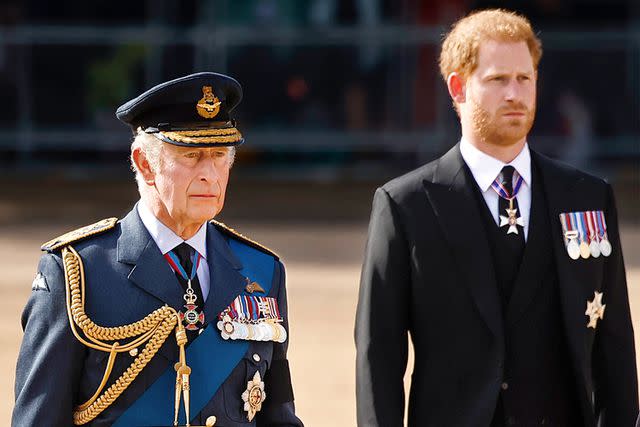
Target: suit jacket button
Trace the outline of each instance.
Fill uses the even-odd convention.
[[[255,362],[260,362],[261,358],[260,358],[259,354],[255,353],[252,357]]]
[[[503,382],[501,385],[502,390],[507,390],[509,388],[509,384],[507,382]]]

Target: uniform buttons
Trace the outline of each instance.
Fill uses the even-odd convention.
[[[501,385],[502,390],[507,390],[509,388],[509,384],[507,382],[503,382]]]
[[[255,355],[254,353],[252,357],[255,362],[260,362],[261,358],[257,353]]]
[[[217,420],[215,416],[209,416],[206,420],[206,424],[205,422],[206,427],[213,427],[215,424]]]
[[[138,355],[138,351],[139,352],[137,348],[134,348],[129,351],[130,356],[134,357]]]

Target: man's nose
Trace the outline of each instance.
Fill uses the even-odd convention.
[[[505,89],[505,100],[510,101],[515,101],[519,100],[520,96],[520,87],[518,83],[517,79],[510,79],[508,84]]]
[[[200,174],[200,180],[206,182],[215,182],[219,178],[219,174],[215,164],[215,158],[207,157],[201,161]]]

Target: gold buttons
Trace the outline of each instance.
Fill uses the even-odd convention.
[[[138,352],[138,348],[134,348],[129,351],[130,356],[134,357],[138,355],[139,351]]]
[[[255,355],[254,353],[252,357],[255,362],[260,362],[261,359],[259,355],[256,353]]]
[[[206,424],[205,422],[206,427],[213,427],[215,424],[217,420],[215,416],[209,416],[206,420]]]

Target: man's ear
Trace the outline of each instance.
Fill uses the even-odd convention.
[[[136,147],[132,152],[132,157],[138,171],[139,171],[147,185],[151,186],[155,184],[155,172],[152,167],[146,156],[146,155],[140,147]]]
[[[464,103],[466,100],[466,86],[465,81],[459,73],[453,72],[448,76],[447,81],[447,87],[450,95],[453,101],[457,104]]]

